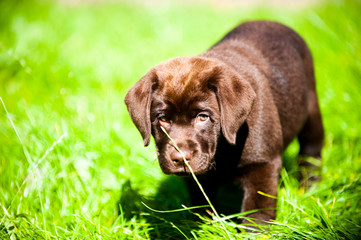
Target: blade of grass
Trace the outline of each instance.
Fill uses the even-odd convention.
[[[277,197],[272,195],[267,194],[261,191],[257,191],[257,193],[263,196],[270,198],[277,199]]]
[[[185,211],[190,210],[202,208],[207,207],[209,207],[209,205],[204,205],[191,207],[187,207],[183,205],[184,208],[180,209],[166,210],[157,210],[150,207],[143,202],[141,202],[145,207],[154,212],[161,213],[172,213]]]
[[[9,113],[3,100],[1,96],[0,95],[0,100],[2,104],[6,114],[7,119],[10,121],[11,125],[14,130],[17,137],[20,142],[23,149],[24,154],[29,164],[31,165],[32,161],[33,162],[31,157],[29,153],[20,136],[14,123],[11,118]]]

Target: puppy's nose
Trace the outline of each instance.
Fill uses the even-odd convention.
[[[172,161],[176,164],[181,163],[183,163],[183,157],[181,153],[176,150],[171,153],[171,157]],[[191,157],[191,152],[187,150],[181,150],[186,160],[189,161]]]

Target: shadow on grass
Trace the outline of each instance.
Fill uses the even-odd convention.
[[[199,209],[192,211],[187,210],[175,212],[160,213],[150,210],[150,208],[161,211],[166,211],[180,209],[184,206],[191,207],[190,199],[186,185],[180,177],[173,176],[169,176],[161,182],[157,192],[154,196],[148,197],[144,197],[138,190],[133,188],[129,180],[123,186],[119,203],[119,214],[122,214],[127,221],[133,218],[143,219],[150,225],[152,230],[148,232],[151,239],[175,239],[192,238],[192,233],[200,229],[202,224],[206,222],[201,219],[203,217],[211,219],[205,208]],[[224,215],[239,213],[243,193],[239,185],[231,184],[225,184],[219,188],[214,204],[219,214]],[[144,204],[149,207],[144,206]]]
[[[190,229],[198,229],[195,215],[187,211],[183,211],[171,213],[159,213],[148,208],[151,208],[160,211],[164,211],[178,209],[182,209],[182,205],[190,206],[189,196],[188,195],[187,190],[181,179],[172,176],[165,179],[160,185],[157,192],[154,196],[150,196],[146,197],[140,193],[138,189],[133,188],[130,181],[127,181],[123,186],[121,192],[121,197],[118,203],[119,210],[119,214],[122,214],[126,220],[131,220],[132,218],[145,220],[146,223],[150,225],[149,237],[152,239],[180,239],[191,236]]]

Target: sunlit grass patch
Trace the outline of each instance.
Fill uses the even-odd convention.
[[[189,211],[173,213],[157,213],[146,208],[142,202],[157,210],[171,210],[189,206],[189,199],[184,184],[180,179],[163,175],[159,169],[154,147],[143,148],[141,138],[131,122],[123,102],[125,92],[152,66],[171,57],[195,55],[205,50],[241,21],[255,19],[267,19],[279,21],[292,27],[302,35],[312,50],[316,69],[317,87],[326,130],[325,146],[323,154],[322,180],[317,188],[304,192],[299,186],[295,161],[298,149],[297,143],[293,143],[284,155],[286,171],[282,171],[278,200],[278,216],[269,229],[255,233],[244,233],[234,220],[222,215],[231,238],[244,237],[251,239],[275,238],[302,239],[359,239],[361,230],[361,128],[359,123],[361,99],[361,62],[360,1],[330,1],[305,9],[259,8],[255,9],[217,8],[206,3],[195,5],[173,4],[158,6],[146,6],[121,2],[71,5],[42,1],[0,1],[0,95],[8,112],[0,103],[0,238],[34,239],[39,238],[102,239],[151,239],[184,238],[195,239],[227,237],[219,224],[215,224],[211,215],[200,216]]]

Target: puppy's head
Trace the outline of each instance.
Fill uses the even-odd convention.
[[[212,167],[219,137],[223,134],[230,144],[235,144],[237,132],[246,119],[251,109],[255,94],[248,82],[243,79],[232,69],[223,63],[200,57],[185,57],[172,59],[153,68],[139,81],[130,89],[125,98],[125,102],[131,117],[143,138],[146,147],[149,143],[151,133],[155,139],[159,162],[164,173],[181,175],[190,171],[184,163],[182,155],[178,152],[172,142],[161,129],[161,125],[165,129],[180,149],[193,170],[197,174],[202,174],[206,172]]]

